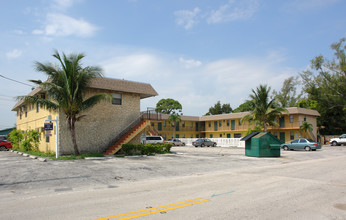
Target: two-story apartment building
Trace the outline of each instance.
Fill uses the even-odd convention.
[[[162,115],[162,120],[150,123],[165,139],[173,138],[173,133],[175,138],[198,138],[202,137],[213,138],[239,138],[245,136],[249,129],[253,128],[253,125],[249,125],[248,121],[241,123],[241,119],[249,112],[243,112],[239,113],[236,113],[196,117],[192,116],[181,116],[181,122],[177,123],[174,128],[168,121],[168,115]],[[273,126],[268,128],[268,131],[278,138],[283,142],[295,139],[302,136],[300,129],[300,126],[306,121],[312,124],[313,129],[310,135],[314,138],[317,137],[317,122],[316,117],[321,115],[315,110],[293,107],[287,108],[289,113],[283,113],[282,117],[278,119],[279,126]]]
[[[81,153],[86,152],[104,152],[112,143],[114,137],[130,124],[139,119],[141,115],[140,110],[140,100],[146,98],[159,95],[150,84],[107,78],[97,78],[92,81],[86,96],[90,96],[97,93],[110,93],[113,97],[112,103],[103,101],[92,108],[83,113],[84,117],[76,123],[76,132],[77,142]],[[41,140],[39,146],[39,150],[45,152],[49,151],[56,152],[56,140],[58,140],[59,150],[60,154],[70,154],[74,152],[71,136],[65,116],[60,112],[49,111],[37,105],[30,105],[20,100],[11,110],[17,112],[17,129],[24,131],[28,129],[34,129],[40,132],[41,136]],[[38,96],[49,99],[43,90],[38,87],[28,94],[30,96]],[[49,115],[54,125],[53,131],[44,131],[44,125]],[[58,123],[53,120],[58,119]]]

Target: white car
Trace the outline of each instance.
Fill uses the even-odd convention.
[[[342,144],[346,145],[346,134],[342,134],[339,138],[333,138],[330,140],[330,144],[333,146],[338,146],[338,145],[340,146]]]
[[[163,140],[162,136],[146,136],[145,141],[144,145],[145,144],[151,144],[160,143],[164,143],[164,138]]]

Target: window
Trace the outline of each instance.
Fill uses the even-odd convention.
[[[304,121],[306,121],[306,116],[304,116]]]
[[[213,134],[209,134],[211,135],[208,137],[213,138]]]
[[[294,138],[294,132],[290,132],[290,139],[293,140]]]
[[[25,117],[27,117],[28,110],[25,106]]]
[[[299,139],[295,140],[290,143],[298,143]]]
[[[191,134],[190,138],[193,138],[193,135]]]
[[[46,142],[49,143],[50,141],[50,137],[48,136],[46,136]]]
[[[22,112],[20,112],[19,115],[20,119],[22,119]]]
[[[211,122],[209,120],[209,127],[211,127]]]
[[[235,133],[234,136],[234,138],[241,138],[241,134],[239,133]]]
[[[227,120],[227,124],[228,128],[230,124],[229,121],[230,120]]]
[[[227,138],[231,138],[231,134],[227,134]]]
[[[179,138],[179,134],[176,134],[176,138]]]
[[[222,134],[220,134],[220,138],[222,138]]]
[[[293,123],[294,119],[293,115],[290,115],[289,117],[290,123]]]
[[[185,127],[185,122],[183,121],[182,123],[182,127]]]
[[[278,137],[277,134],[278,136],[277,132],[274,132],[274,135],[277,139]]]
[[[163,121],[163,126],[166,127],[166,121]]]
[[[304,139],[300,139],[300,143],[306,143],[308,142]]]
[[[184,135],[183,133],[182,138],[185,138],[185,134]]]
[[[241,126],[242,124],[241,123],[241,119],[238,120],[238,125]]]
[[[222,125],[222,122],[220,120],[219,122],[219,127],[223,126]]]
[[[122,103],[122,95],[118,93],[113,93],[112,96],[113,97],[112,102],[113,105],[121,105]]]
[[[39,104],[37,102],[36,107],[36,111],[38,114],[39,110]]]
[[[191,129],[193,126],[193,122],[191,120]]]
[[[231,120],[231,130],[235,130],[235,120]]]

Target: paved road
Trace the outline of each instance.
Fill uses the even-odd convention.
[[[21,157],[9,152],[0,152],[0,161],[4,166],[0,173],[0,219],[94,219],[147,209],[149,210],[119,217],[119,218],[137,215],[143,215],[138,219],[333,219],[346,219],[346,147],[324,147],[322,151],[312,152],[296,151],[282,152],[282,158],[258,158],[244,157],[244,149],[216,148],[202,148],[185,147],[172,149],[177,153],[169,156],[163,156],[136,158],[111,158],[101,161],[50,161],[44,163]]]

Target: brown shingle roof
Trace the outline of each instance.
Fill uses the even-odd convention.
[[[141,99],[150,97],[155,96],[159,95],[158,94],[153,88],[150,84],[137,82],[130,81],[117,79],[107,78],[95,78],[91,83],[90,87],[92,88],[99,89],[122,92],[135,93],[140,94]]]
[[[94,79],[93,79],[90,85],[90,88],[120,92],[134,93],[139,94],[141,99],[148,98],[148,97],[157,96],[158,94],[150,84],[130,81],[110,78],[104,78],[99,77]],[[38,87],[31,91],[28,95],[28,96],[32,96],[38,94],[41,90],[42,89]],[[13,111],[14,111],[23,104],[23,102],[25,101],[21,100],[17,103],[16,103],[12,110]]]

